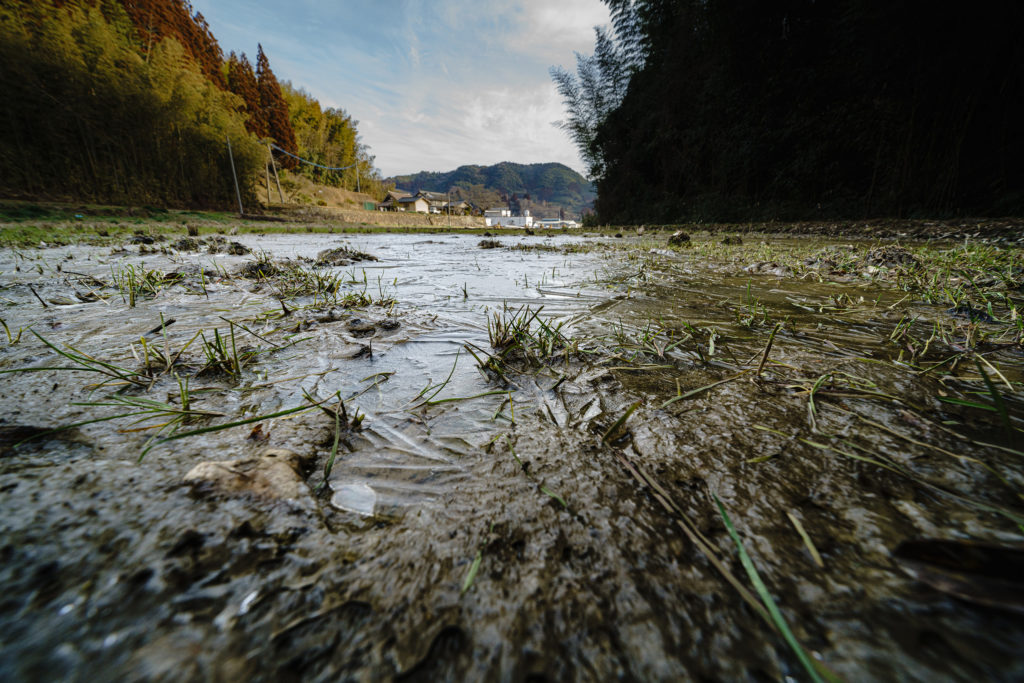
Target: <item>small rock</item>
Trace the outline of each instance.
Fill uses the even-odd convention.
[[[349,356],[349,359],[359,359],[363,358],[372,357],[372,347],[368,344],[366,345],[361,345],[356,352]]]
[[[244,278],[253,279],[258,279],[276,276],[281,272],[279,268],[271,262],[262,260],[260,261],[251,261],[244,264],[238,271],[238,275]]]
[[[668,246],[681,246],[690,244],[691,239],[689,234],[681,230],[675,232],[668,238]]]
[[[759,262],[746,266],[743,270],[748,273],[754,273],[772,275],[779,277],[791,276],[792,272],[789,268],[774,262]]]
[[[979,322],[992,323],[997,321],[983,309],[973,307],[971,303],[967,302],[948,309],[947,313],[953,317],[969,319],[972,322]]]
[[[912,267],[918,264],[918,259],[906,248],[895,245],[886,245],[869,250],[866,256],[865,260],[868,265],[890,267],[897,266]]]
[[[194,489],[230,496],[249,495],[267,500],[298,500],[311,496],[308,487],[298,473],[302,458],[293,452],[282,449],[269,449],[262,456],[224,461],[209,461],[198,464],[185,475],[184,482],[192,485]]]
[[[172,248],[178,251],[186,252],[191,251],[197,251],[200,245],[199,240],[193,237],[182,237],[172,244]]]
[[[734,235],[728,236],[722,240],[722,244],[732,246],[742,245],[743,241],[741,237]]]
[[[377,326],[381,329],[387,331],[391,331],[399,328],[401,323],[398,319],[394,318],[386,318],[377,323]]]
[[[353,336],[358,338],[372,336],[376,331],[376,327],[372,322],[364,321],[360,319],[354,319],[348,326],[348,330]]]
[[[352,249],[346,246],[341,246],[332,249],[324,250],[318,253],[316,260],[316,265],[321,266],[345,266],[357,261],[362,261],[366,260],[375,261],[379,260],[375,256]]]

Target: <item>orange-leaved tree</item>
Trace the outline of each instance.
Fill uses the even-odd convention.
[[[290,119],[288,106],[282,94],[281,87],[270,66],[261,44],[258,47],[256,74],[260,105],[266,126],[266,134],[275,141],[278,146],[292,154],[298,154],[295,136]],[[293,157],[282,155],[280,162],[283,167],[291,169],[297,167],[298,163]]]
[[[232,52],[227,63],[227,79],[229,90],[240,97],[244,104],[244,112],[247,116],[246,129],[257,136],[263,138],[268,135],[266,119],[260,101],[260,96],[257,79],[252,66],[244,52],[239,56]]]

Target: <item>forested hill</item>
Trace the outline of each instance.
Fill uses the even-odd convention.
[[[612,12],[613,29],[599,31],[594,57],[580,57],[576,75],[556,68],[552,74],[568,108],[564,127],[583,153],[598,187],[597,213],[603,221],[664,222],[691,219],[743,219],[979,215],[1020,215],[1024,209],[1024,4],[1018,0],[965,3],[921,3],[866,0],[759,2],[736,0],[605,0]]]
[[[207,207],[235,205],[235,192],[226,140],[231,139],[234,163],[247,207],[252,207],[254,187],[265,177],[269,140],[290,153],[331,167],[353,167],[343,172],[324,172],[296,164],[294,157],[276,151],[278,164],[326,184],[355,189],[357,168],[362,189],[378,194],[382,186],[366,148],[358,142],[356,123],[343,110],[324,108],[306,92],[278,82],[263,48],[257,43],[255,65],[243,54],[224,54],[205,19],[185,0],[5,0],[0,3],[0,179],[0,196],[68,198],[83,201]]]
[[[465,165],[448,172],[425,172],[388,178],[397,188],[412,192],[420,190],[443,192],[453,191],[453,195],[484,208],[505,204],[510,201],[519,202],[522,208],[529,208],[533,214],[543,217],[556,217],[561,209],[567,218],[574,218],[593,205],[594,191],[593,185],[577,172],[560,163],[519,164],[508,162],[502,162],[491,166]]]

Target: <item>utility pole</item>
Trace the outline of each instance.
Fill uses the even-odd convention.
[[[448,226],[451,230],[451,215],[450,192],[450,188],[446,194],[448,214]]]
[[[269,164],[265,164],[266,185],[267,199],[267,205],[269,209],[271,201],[271,191],[269,171]]]
[[[267,146],[270,157],[270,163],[273,170],[278,192],[279,194],[279,199],[282,204],[284,203],[283,194],[282,192],[275,160],[274,159],[273,154],[269,142],[267,142]]]
[[[233,158],[233,154],[229,136],[226,136],[230,162],[239,208],[239,215],[244,217],[244,211],[241,198],[237,175]]]

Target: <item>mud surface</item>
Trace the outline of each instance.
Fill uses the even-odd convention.
[[[1011,554],[1024,540],[1022,445],[1021,253],[987,245],[813,241],[745,234],[740,245],[706,233],[670,249],[668,233],[618,239],[500,236],[485,249],[475,235],[240,236],[232,253],[189,242],[0,251],[0,304],[7,331],[0,350],[0,675],[4,680],[85,679],[419,680],[808,679],[796,655],[764,610],[716,502],[717,497],[785,621],[821,675],[853,680],[1012,680],[1024,677],[1019,576],[994,579],[958,557],[967,540]],[[946,571],[926,557],[931,540],[954,541]]]

